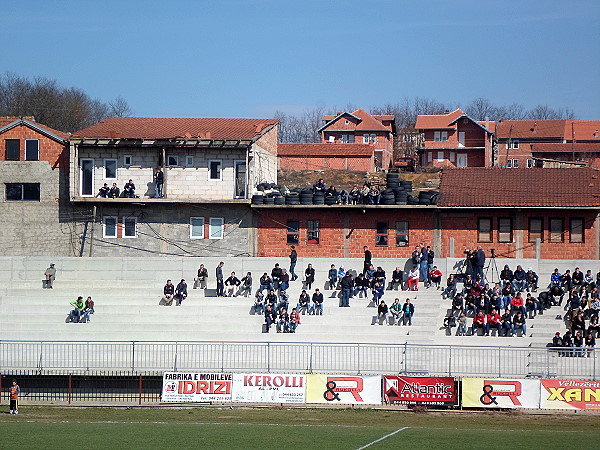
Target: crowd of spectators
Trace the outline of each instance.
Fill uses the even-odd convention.
[[[100,189],[96,197],[107,198],[136,198],[135,191],[135,185],[131,178],[124,186],[122,192],[119,188],[115,182],[110,188],[106,182]]]
[[[338,191],[334,185],[327,186],[322,178],[313,184],[313,194],[318,192],[323,193],[326,198],[332,198],[335,204],[379,204],[381,197],[381,191],[376,185],[372,185],[368,182],[365,182],[360,188],[358,184],[354,184],[352,188],[347,191],[343,189]]]

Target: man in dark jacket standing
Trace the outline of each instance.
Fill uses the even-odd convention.
[[[216,270],[216,281],[217,285],[216,292],[217,297],[224,297],[224,284],[223,271],[222,269],[225,263],[221,261],[217,267]]]
[[[371,265],[372,255],[370,251],[366,245],[363,247],[364,253],[364,261],[363,274],[365,274],[368,269],[369,269]]]
[[[342,278],[341,283],[341,307],[350,307],[349,303],[349,299],[354,287],[354,281],[352,276],[350,273],[346,273],[346,275]]]
[[[473,268],[474,276],[475,280],[478,273],[483,281],[484,275],[483,270],[485,263],[485,258],[486,260],[485,253],[480,245],[478,246],[473,263]]]
[[[291,245],[291,252],[289,256],[290,260],[290,267],[289,271],[291,276],[291,281],[295,281],[298,277],[295,273],[295,268],[297,261],[297,251],[295,250],[295,246]]]

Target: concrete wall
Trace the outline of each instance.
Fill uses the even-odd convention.
[[[215,255],[219,257],[252,254],[253,246],[252,214],[249,206],[230,204],[219,205],[203,204],[154,204],[142,205],[101,203],[97,207],[95,224],[88,224],[84,245],[84,255],[89,255],[91,245],[91,256],[131,256],[136,257],[162,255],[170,257],[174,255],[189,256]],[[209,218],[224,218],[223,239],[209,239]],[[190,237],[190,217],[204,217],[204,239],[194,239]],[[118,238],[104,237],[103,220],[106,216],[118,217]],[[135,217],[137,221],[137,238],[127,238],[123,236],[122,225],[124,217]],[[92,205],[82,205],[75,208],[83,216],[92,216]]]

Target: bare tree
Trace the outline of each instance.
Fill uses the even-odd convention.
[[[118,96],[113,100],[108,103],[109,109],[110,109],[109,114],[114,117],[123,117],[130,116],[132,113],[131,107],[129,105],[126,99],[121,96]]]

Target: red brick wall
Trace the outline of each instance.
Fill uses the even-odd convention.
[[[459,153],[467,153],[467,167],[485,167],[485,150],[476,150],[460,148],[459,149],[445,150],[420,150],[423,156],[421,157],[422,165],[426,167],[448,167],[446,166],[455,167],[456,165],[456,155]],[[443,157],[442,161],[438,161],[438,153],[443,152]],[[454,161],[451,161],[450,156],[450,152],[454,153]],[[429,161],[428,154],[432,153],[432,161]]]
[[[442,248],[443,256],[454,257],[462,257],[465,248],[474,248],[479,244],[487,251],[492,248],[496,248],[498,256],[505,257],[517,257],[517,250],[522,251],[523,258],[536,258],[535,242],[529,243],[529,218],[543,218],[543,241],[541,245],[541,259],[596,259],[598,244],[596,237],[595,219],[597,212],[592,210],[539,210],[521,211],[514,209],[508,209],[504,212],[491,211],[471,212],[442,213],[441,217],[442,229]],[[512,242],[508,243],[498,242],[498,217],[511,217],[513,226]],[[571,243],[569,230],[570,218],[583,218],[585,225],[583,243]],[[549,218],[563,218],[564,230],[564,241],[559,243],[550,242]],[[478,242],[478,221],[479,217],[488,217],[492,219],[492,242]],[[449,244],[450,238],[454,238],[454,255],[449,254]],[[522,234],[522,245],[518,250],[517,235],[520,229]],[[517,215],[520,216],[521,226],[518,227]]]
[[[266,133],[256,141],[257,145],[258,145],[265,150],[272,154],[277,155],[278,131],[278,125],[275,125],[271,130]]]
[[[56,141],[47,137],[28,127],[23,125],[19,125],[7,131],[0,135],[0,160],[6,160],[6,148],[5,139],[20,139],[20,160],[25,160],[25,139],[39,139],[39,161],[48,161],[52,167],[58,167],[67,170],[69,161],[68,147],[63,145]]]
[[[373,144],[376,150],[384,150],[383,155],[382,166],[385,170],[389,167],[393,154],[393,135],[388,132],[376,131],[378,132],[369,132],[368,134],[376,134],[376,143]],[[344,125],[343,120],[338,120],[334,125],[336,129],[348,129],[348,132],[338,131],[333,132],[327,130],[323,130],[322,135],[322,142],[328,142],[330,136],[333,136],[336,142],[341,142],[342,134],[355,134],[355,143],[362,144],[363,142],[363,136],[367,132],[357,131],[354,128],[355,124]]]
[[[318,257],[343,257],[346,239],[348,251],[347,257],[363,257],[363,245],[368,245],[375,258],[409,258],[415,245],[421,242],[431,245],[433,238],[433,215],[431,211],[422,211],[406,208],[401,210],[366,209],[364,214],[360,208],[334,208],[323,207],[311,209],[282,209],[276,208],[255,210],[258,215],[258,256],[271,257],[281,257],[289,255],[289,246],[287,242],[287,220],[296,220],[300,222],[300,242],[295,246],[301,256]],[[404,247],[396,247],[396,238],[395,223],[400,220],[408,221],[409,231],[409,244]],[[307,220],[320,220],[320,244],[307,244]],[[388,222],[388,246],[376,246],[376,222]],[[344,221],[347,216],[348,223],[348,237],[345,236]]]
[[[335,169],[345,170],[368,171],[372,171],[372,159],[369,157],[325,157],[313,156],[299,157],[279,156],[279,168],[285,170],[312,170]]]

